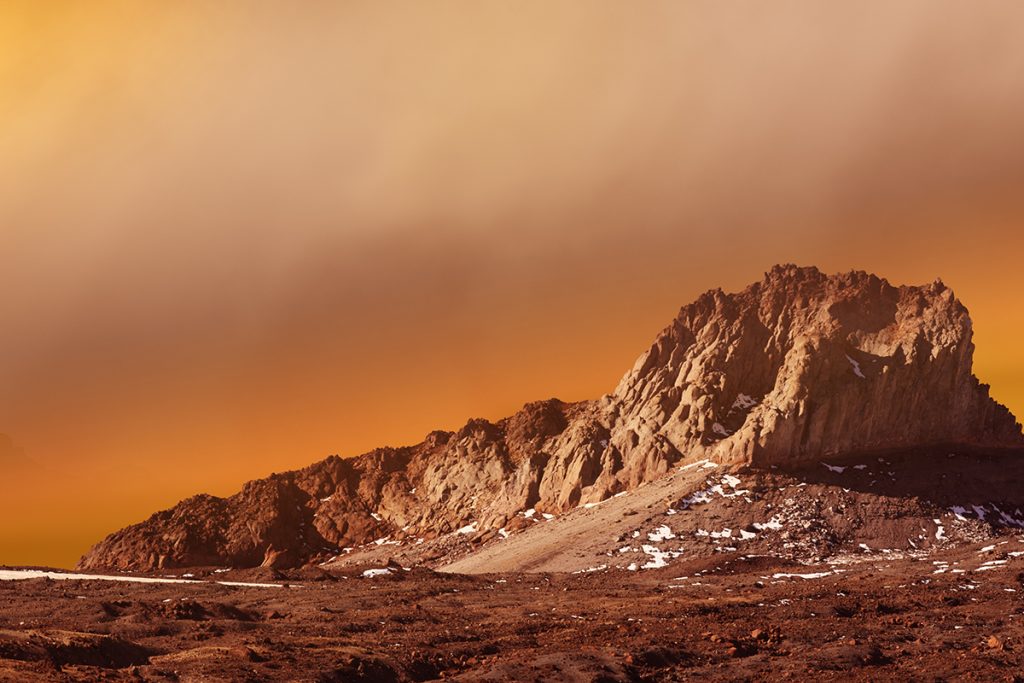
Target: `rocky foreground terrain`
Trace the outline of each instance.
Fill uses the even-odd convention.
[[[1024,654],[1024,442],[1018,422],[972,374],[971,318],[944,284],[899,288],[865,272],[827,276],[815,269],[781,265],[739,294],[711,291],[683,309],[610,394],[584,403],[538,402],[497,423],[473,419],[457,432],[432,432],[418,445],[338,458],[251,482],[230,499],[198,495],[104,539],[81,559],[78,575],[21,568],[0,569],[0,677],[12,680],[587,681],[734,680],[1021,680]]]
[[[725,680],[1020,681],[1024,660],[1024,451],[973,452],[923,449],[821,462],[800,471],[754,470],[732,473],[706,460],[682,466],[663,478],[602,503],[547,517],[536,512],[510,537],[479,541],[474,534],[456,532],[432,543],[374,542],[320,565],[293,569],[202,567],[160,572],[66,573],[0,568],[0,681],[135,681],[605,681]]]
[[[0,681],[375,681],[683,681],[688,680],[1019,681],[1024,665],[1024,538],[1008,536],[922,556],[875,552],[841,564],[808,565],[741,553],[677,559],[671,567],[636,572],[605,570],[579,574],[524,573],[448,574],[425,569],[269,570],[195,571],[192,580],[271,581],[277,588],[227,586],[215,583],[145,584],[91,580],[46,580],[0,581]]]

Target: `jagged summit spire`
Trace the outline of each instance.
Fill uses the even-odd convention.
[[[883,278],[859,270],[828,276],[816,268],[780,264],[766,273],[764,279],[733,295],[711,291],[683,309],[621,381],[615,393],[623,425],[650,449],[673,449],[683,457],[699,456],[736,464],[793,464],[839,453],[900,448],[937,443],[1018,444],[1021,429],[1007,409],[994,402],[972,374],[972,330],[968,311],[944,284],[895,287]]]

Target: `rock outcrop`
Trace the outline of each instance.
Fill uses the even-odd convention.
[[[739,294],[710,291],[682,310],[608,396],[574,405],[555,400],[533,403],[498,423],[472,419],[459,432],[432,432],[417,446],[378,449],[350,460],[333,456],[307,468],[251,482],[229,499],[198,495],[106,538],[80,560],[80,568],[147,569],[200,565],[289,566],[328,557],[353,546],[459,533],[483,540],[498,533],[511,533],[529,517],[594,503],[658,478],[680,463],[706,458],[725,465],[798,467],[824,457],[943,444],[988,448],[1024,446],[1020,425],[972,374],[971,322],[966,309],[941,282],[919,287],[897,287],[863,271],[828,276],[815,269],[779,265]]]
[[[994,446],[1020,442],[1020,427],[1007,409],[989,398],[988,389],[972,375],[972,326],[967,310],[940,281],[921,287],[895,287],[878,277],[858,271],[829,277],[814,268],[776,267],[762,281],[733,296],[714,289],[684,308],[620,383],[614,395],[620,427],[636,434],[637,445],[643,452],[670,447],[681,453],[727,463],[762,465],[792,465],[838,454],[946,443]]]

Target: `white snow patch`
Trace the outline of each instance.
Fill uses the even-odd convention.
[[[994,560],[988,561],[982,564],[976,571],[987,571],[998,568],[1000,566],[1007,564],[1008,560]]]
[[[217,584],[226,586],[245,587],[283,587],[283,585],[279,584],[260,583],[252,582],[218,581],[216,581]],[[293,588],[298,586],[289,586]]]
[[[456,533],[463,534],[471,534],[476,532],[478,524],[479,523],[475,521],[471,523],[458,529]]]
[[[941,522],[941,519],[933,519],[933,521],[937,526],[935,533],[935,539],[939,541],[947,540],[944,527]]]
[[[762,523],[754,523],[753,527],[759,531],[770,530],[774,531],[781,530],[783,526],[781,519],[777,516],[773,516],[769,521]]]
[[[834,571],[826,571],[828,572],[805,573],[777,573],[772,575],[773,579],[791,578],[812,579],[817,579],[832,575]]]
[[[377,513],[373,512],[375,513],[371,513],[371,517],[377,521],[383,521],[382,517]]]
[[[710,502],[713,498],[709,490],[701,490],[693,493],[680,501],[681,506],[683,509],[687,509],[693,505]]]
[[[361,575],[365,578],[371,578],[390,575],[392,572],[392,570],[388,568],[382,568],[378,569],[371,569],[365,570]]]
[[[667,525],[663,525],[648,534],[648,540],[652,542],[659,542],[676,538],[676,536]]]
[[[844,466],[839,466],[831,465],[824,462],[820,463],[830,471],[842,474],[847,468]]]
[[[741,480],[735,476],[726,474],[722,476],[722,482],[734,489],[735,489],[741,484]]]
[[[847,360],[848,360],[852,367],[854,374],[860,378],[866,378],[861,369],[860,363],[848,355],[846,355]]]
[[[706,480],[710,487],[702,490],[696,491],[680,501],[680,507],[687,509],[693,505],[710,502],[713,498],[716,495],[726,498],[732,498],[751,494],[749,490],[736,488],[740,483],[739,479],[730,475],[724,475],[717,484],[712,484],[712,479]],[[726,491],[726,486],[732,489],[731,491]]]
[[[727,436],[731,433],[721,424],[715,421],[712,426],[712,430],[713,432],[722,436]]]
[[[706,459],[703,459],[684,465],[679,468],[682,471],[684,471],[696,468],[706,467],[711,468],[718,466]]]
[[[742,393],[740,393],[734,402],[731,407],[734,409],[742,409],[740,410],[748,409],[758,404],[757,401],[750,396]]]
[[[1013,526],[1018,527],[1024,526],[1024,521],[1014,517],[1005,512],[1001,511],[997,509],[997,510],[1003,523],[1009,526]]]
[[[193,579],[188,579],[147,577],[120,575],[101,575],[59,572],[44,570],[26,570],[0,570],[0,581],[7,580],[21,580],[37,578],[48,578],[54,580],[95,580],[140,583],[198,584],[207,583],[215,583],[221,585],[278,588],[284,587],[283,584],[265,583],[251,583],[220,581],[211,582]]]
[[[682,555],[682,551],[663,551],[656,546],[648,545],[642,545],[642,551],[652,558],[639,568],[644,569],[656,569],[668,566],[668,560],[677,558]]]
[[[528,519],[533,518],[536,513],[536,511],[534,508],[530,508],[523,513],[524,517]]]

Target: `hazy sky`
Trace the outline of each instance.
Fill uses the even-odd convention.
[[[201,490],[226,495],[246,480],[323,458],[418,441],[431,428],[457,428],[468,416],[501,417],[533,398],[584,399],[606,393],[680,306],[711,287],[741,288],[778,261],[876,272],[899,284],[944,279],[968,305],[976,322],[977,373],[999,399],[1024,414],[1024,364],[1017,350],[1024,327],[1024,4],[1011,2],[551,2],[54,2],[5,2],[0,9],[0,425],[0,440],[0,562],[67,565],[102,535]]]

